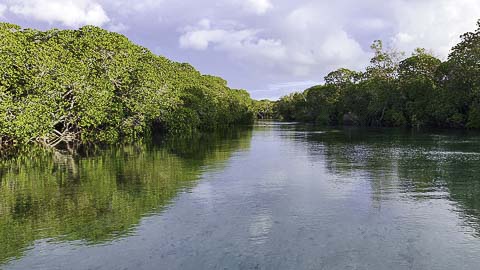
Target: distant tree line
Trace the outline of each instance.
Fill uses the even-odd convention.
[[[255,100],[254,103],[254,110],[256,114],[256,118],[261,120],[264,119],[272,119],[276,117],[275,108],[275,103],[267,99],[263,99],[265,100]]]
[[[0,23],[0,150],[8,147],[36,142],[51,146],[67,142],[94,142],[109,143],[126,139],[135,139],[159,130],[180,135],[187,135],[199,130],[210,130],[235,124],[251,123],[255,117],[255,103],[245,90],[230,89],[224,79],[201,74],[188,64],[173,62],[129,41],[125,36],[88,25],[77,30],[57,30],[41,31],[30,29],[23,29],[19,26],[7,23]]]
[[[313,122],[326,125],[350,125],[384,127],[398,127],[403,126],[416,127],[466,128],[480,129],[480,20],[477,31],[462,34],[460,43],[452,48],[447,60],[443,62],[424,49],[418,49],[408,58],[402,59],[403,54],[393,50],[385,50],[381,41],[375,41],[371,47],[375,53],[364,73],[341,68],[328,74],[323,85],[314,86],[302,92],[293,93],[283,97],[274,104],[276,117],[289,121]]]

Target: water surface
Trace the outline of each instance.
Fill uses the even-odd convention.
[[[193,140],[120,146],[73,155],[61,152],[37,152],[4,162],[0,166],[0,268],[5,269],[477,269],[480,263],[480,134],[439,131],[419,132],[394,130],[322,129],[302,125],[261,122],[252,130],[232,131],[219,136],[209,135]]]

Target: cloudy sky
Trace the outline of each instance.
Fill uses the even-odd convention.
[[[438,57],[445,59],[451,47],[458,42],[459,34],[474,30],[476,21],[480,18],[480,0],[294,0],[84,0],[0,0],[0,20],[15,23],[24,27],[44,29],[53,28],[76,28],[88,24],[100,26],[107,29],[123,33],[133,41],[173,60],[192,64],[203,73],[218,75],[228,80],[230,87],[248,89],[253,97],[275,99],[294,90],[302,90],[321,81],[329,71],[342,67],[360,70],[367,65],[371,54],[369,47],[373,40],[381,39],[388,45],[409,53],[416,47],[423,47],[433,51]]]

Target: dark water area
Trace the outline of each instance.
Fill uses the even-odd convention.
[[[250,130],[234,130],[221,134],[211,134],[187,141],[180,140],[111,147],[73,156],[65,153],[39,150],[0,163],[0,269],[478,269],[480,265],[480,134],[469,132],[435,131],[422,132],[385,129],[325,129],[296,124],[269,122],[260,122]]]

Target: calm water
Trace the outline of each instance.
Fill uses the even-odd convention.
[[[62,152],[50,153],[41,151],[0,163],[0,269],[373,269],[480,269],[480,134],[441,131],[425,133],[393,130],[317,129],[304,126],[266,122],[255,126],[253,130],[232,131],[227,134],[206,136],[189,142],[175,141],[141,144],[97,150],[72,156]]]

